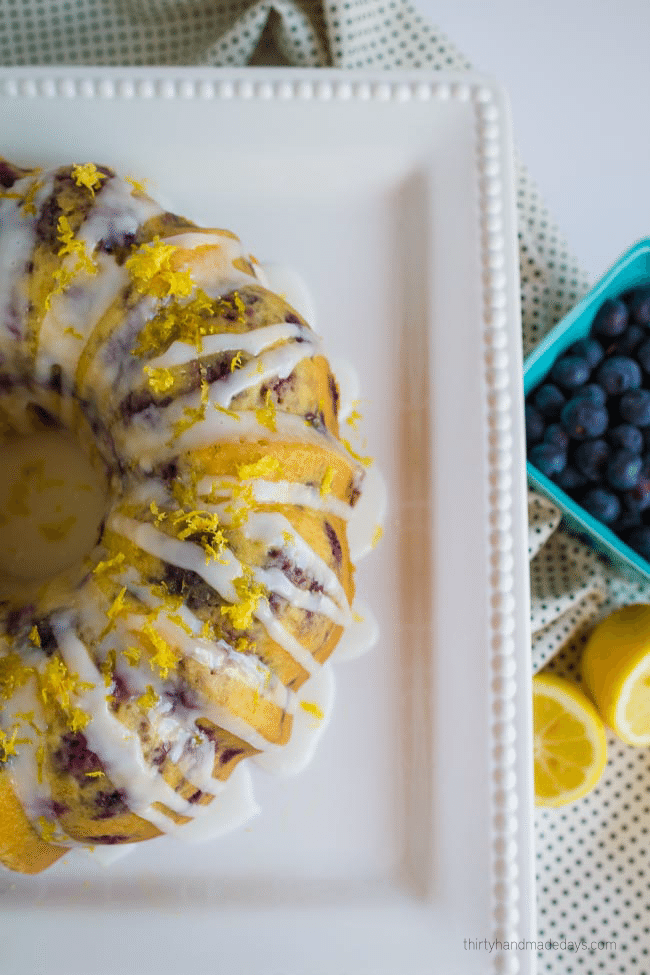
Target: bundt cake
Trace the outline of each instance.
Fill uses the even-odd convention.
[[[0,574],[0,863],[19,871],[36,874],[72,848],[131,843],[186,829],[234,806],[228,790],[246,793],[242,760],[267,760],[288,747],[297,718],[317,723],[323,708],[304,691],[319,677],[351,618],[354,583],[345,525],[360,495],[365,463],[338,432],[339,389],[315,333],[287,301],[267,288],[261,267],[230,231],[202,228],[161,208],[137,181],[121,178],[105,166],[85,163],[48,170],[22,169],[0,159],[0,424],[10,455],[26,439],[55,432],[80,447],[105,492],[91,542],[81,557],[53,572],[38,565]],[[26,491],[13,486],[8,504],[21,512]],[[22,474],[47,481],[38,457]]]

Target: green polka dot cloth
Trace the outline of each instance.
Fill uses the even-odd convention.
[[[402,0],[237,0],[4,0],[0,7],[0,62],[4,65],[289,65],[311,67],[468,70],[470,64],[447,38]],[[585,943],[582,951],[543,948],[539,953],[538,972],[568,975],[649,971],[650,893],[642,850],[650,818],[649,758],[610,737],[609,764],[601,784],[586,799],[562,810],[539,810],[537,817],[537,856],[539,941]],[[559,512],[543,498],[529,494],[529,538],[533,670],[545,666],[579,680],[579,659],[585,637],[595,620],[619,604],[650,599],[650,585],[632,585],[605,569],[594,553],[561,530]],[[564,242],[523,165],[518,167],[518,208],[524,355],[582,297],[590,284]],[[592,947],[599,940],[609,941],[609,948]]]

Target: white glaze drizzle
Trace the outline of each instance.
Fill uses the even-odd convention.
[[[228,332],[206,335],[202,337],[200,357],[205,357],[228,351],[241,351],[253,356],[259,356],[262,351],[273,345],[300,337],[307,337],[308,331],[302,326],[290,323],[281,323],[240,333]],[[150,360],[147,366],[151,368],[169,368],[185,364],[197,358],[197,346],[175,340],[163,354]]]

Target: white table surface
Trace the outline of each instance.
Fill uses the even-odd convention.
[[[503,82],[511,101],[515,140],[518,150],[570,247],[594,281],[634,242],[650,234],[650,5],[649,0],[547,0],[535,3],[524,0],[412,0],[414,6],[446,35],[476,68]]]

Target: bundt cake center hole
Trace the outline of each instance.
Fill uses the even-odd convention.
[[[65,432],[52,430],[25,436],[11,436],[0,443],[0,573],[13,579],[34,581],[45,580],[72,566],[89,554],[96,544],[107,505],[108,490],[105,477],[71,436]]]

